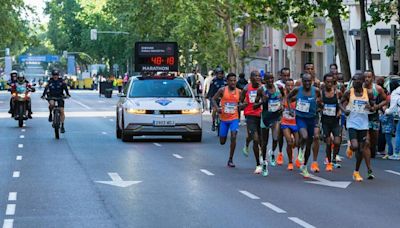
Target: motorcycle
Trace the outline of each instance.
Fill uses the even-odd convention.
[[[13,94],[12,92],[13,106],[13,115],[14,119],[18,121],[18,125],[19,127],[23,127],[24,120],[28,120],[28,100],[30,99],[31,93],[31,92],[35,92],[35,88],[27,88],[25,84],[21,85],[16,85],[16,90]]]

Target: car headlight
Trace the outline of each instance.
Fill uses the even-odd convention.
[[[126,109],[127,112],[131,114],[146,114],[146,110],[142,109]]]
[[[199,114],[200,113],[200,109],[196,108],[197,109],[188,109],[182,110],[182,114]]]

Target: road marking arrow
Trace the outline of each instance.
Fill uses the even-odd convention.
[[[326,186],[331,187],[341,188],[344,189],[348,187],[351,183],[350,181],[332,181],[319,177],[315,176],[310,174],[310,178],[317,181],[304,181],[307,183],[313,184]]]
[[[112,180],[113,181],[95,181],[95,182],[103,184],[106,184],[119,187],[125,188],[135,184],[141,183],[143,181],[125,181],[120,177],[118,173],[108,173],[108,174]]]

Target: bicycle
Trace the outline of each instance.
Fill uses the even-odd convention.
[[[53,119],[52,120],[52,127],[54,128],[55,136],[56,139],[59,139],[60,135],[61,119],[61,107],[59,107],[59,101],[64,101],[62,100],[69,98],[64,96],[65,97],[60,98],[52,97],[47,97],[46,100],[48,101],[53,100],[54,102],[54,106],[52,112]]]

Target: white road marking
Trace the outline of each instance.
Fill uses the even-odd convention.
[[[125,188],[142,182],[143,181],[125,181],[120,177],[118,173],[108,173],[108,174],[112,180],[113,181],[96,181],[94,182],[105,184],[114,186],[121,187]]]
[[[18,144],[18,148],[23,148],[25,146],[22,144]]]
[[[162,147],[162,145],[158,143],[153,143],[154,145],[158,147]]]
[[[22,139],[26,137],[24,135],[20,135],[21,140]]]
[[[25,129],[21,129],[21,132],[25,132],[27,130]]]
[[[108,133],[106,132],[102,132],[103,135],[106,135]]]
[[[13,178],[19,178],[20,176],[20,171],[14,171],[13,174]]]
[[[26,127],[26,124],[24,122],[23,127]]]
[[[23,156],[19,155],[16,157],[16,160],[20,160],[18,161],[22,160]]]
[[[16,201],[17,199],[17,192],[10,192],[9,194],[8,201]]]
[[[181,155],[177,154],[173,154],[174,157],[178,159],[182,159],[183,157]]]
[[[256,200],[254,199],[259,199],[261,198],[247,191],[241,190],[239,192],[251,199]]]
[[[268,202],[262,202],[263,205],[276,212],[277,213],[285,213],[287,212],[282,209]]]
[[[397,175],[399,175],[400,177],[400,172],[398,172],[391,170],[385,170],[386,172],[391,173]]]
[[[6,211],[6,215],[15,215],[16,205],[17,204],[7,204]]]
[[[93,109],[92,108],[86,105],[81,102],[78,101],[74,99],[69,99],[72,101],[77,104],[78,104],[83,107],[89,110]]]
[[[315,226],[313,226],[310,224],[296,217],[288,217],[288,219],[289,219],[301,226],[305,228],[315,228]]]
[[[109,121],[113,122],[115,120],[113,119],[109,119]]]
[[[209,176],[213,176],[215,175],[211,172],[205,169],[201,169],[200,171]]]
[[[71,118],[82,117],[102,117],[106,116],[106,118],[109,117],[114,117],[115,115],[115,111],[69,111],[71,112],[66,111],[65,113],[68,118],[73,117]],[[49,113],[48,112],[35,112],[34,115],[35,118],[48,118]],[[0,119],[8,119],[10,118],[8,113],[0,112]]]
[[[97,102],[101,103],[105,103],[105,101],[100,100]]]
[[[4,219],[3,228],[13,228],[13,224],[14,220],[12,219]]]
[[[345,189],[353,182],[347,181],[332,181],[325,179],[324,178],[313,175],[310,174],[310,178],[315,180],[317,181],[304,181],[307,183],[319,185],[331,187],[333,187]]]

